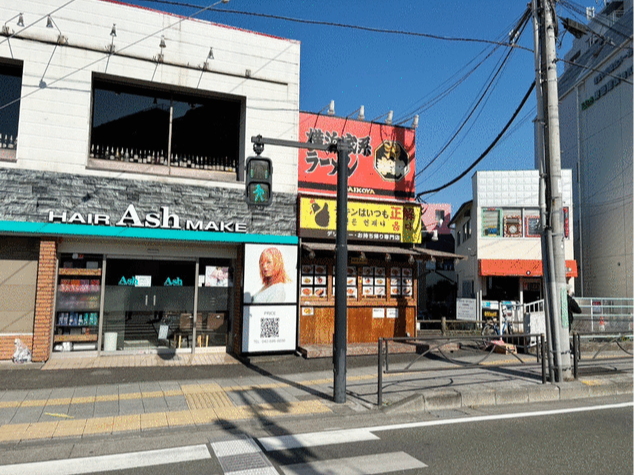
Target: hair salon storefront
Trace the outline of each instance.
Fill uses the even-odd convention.
[[[29,214],[28,207],[10,207],[14,212],[23,211],[11,221],[5,215],[0,222],[1,239],[11,241],[14,249],[30,245],[37,260],[34,320],[30,334],[3,335],[12,342],[15,337],[23,339],[32,350],[34,362],[53,356],[77,353],[94,355],[164,351],[217,351],[242,352],[242,303],[245,244],[296,246],[294,196],[276,195],[276,202],[254,221],[244,201],[242,190],[220,190],[122,180],[88,179],[53,173],[38,173],[41,191],[51,191],[48,209]],[[12,182],[31,180],[31,172],[16,171],[10,173]],[[124,202],[114,198],[110,190],[121,186],[126,190],[118,194]],[[65,199],[54,199],[53,189],[66,191]],[[74,196],[79,188],[82,196]]]

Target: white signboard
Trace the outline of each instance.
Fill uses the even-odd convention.
[[[384,318],[385,314],[385,309],[383,308],[373,308],[373,318]]]
[[[152,277],[151,275],[144,276],[140,275],[136,275],[138,276],[135,276],[136,282],[136,287],[151,287]]]
[[[292,351],[296,349],[297,307],[289,305],[279,306],[256,306],[244,306],[243,325],[243,333],[242,350],[247,353],[258,352]]]
[[[464,298],[458,298],[456,302],[456,316],[457,320],[476,321],[477,319],[477,310],[476,299]]]
[[[387,308],[386,310],[387,316],[387,318],[395,319],[398,318],[398,308]]]
[[[297,246],[287,245],[253,244],[245,244],[244,278],[244,304],[251,304],[270,303],[274,304],[289,303],[297,303],[297,262],[298,250]]]

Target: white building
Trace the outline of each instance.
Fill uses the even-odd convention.
[[[458,283],[458,298],[477,298],[477,309],[483,301],[514,301],[522,303],[529,303],[543,298],[541,291],[542,287],[541,241],[538,229],[539,217],[538,201],[539,178],[537,169],[516,171],[479,171],[472,176],[473,200],[463,204],[453,217],[451,223],[456,241],[456,254],[469,257],[455,264]],[[565,220],[564,224],[566,269],[567,277],[573,281],[577,271],[573,253],[574,233],[569,223],[572,217],[572,176],[570,170],[562,170],[562,192]]]
[[[575,244],[575,255],[579,262],[579,275],[576,281],[576,292],[578,296],[632,298],[634,285],[632,270],[633,264],[633,169],[632,148],[633,144],[632,45],[632,0],[606,2],[605,8],[589,21],[587,28],[589,32],[574,40],[572,48],[565,56],[566,60],[585,66],[580,68],[565,62],[565,69],[558,82],[562,166],[573,171],[574,231],[578,238]]]
[[[19,336],[33,351],[34,360],[46,360],[52,351],[85,350],[107,351],[216,346],[221,351],[241,352],[241,305],[245,247],[252,243],[296,246],[297,149],[267,146],[265,155],[274,159],[272,206],[254,211],[245,203],[244,169],[254,135],[298,141],[300,46],[298,42],[110,1],[0,0],[0,203],[0,360],[12,356],[14,339]],[[202,15],[206,21],[215,17],[209,10]],[[192,326],[200,338],[196,344]]]

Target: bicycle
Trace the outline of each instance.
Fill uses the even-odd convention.
[[[490,336],[512,334],[513,332],[512,323],[510,320],[510,312],[507,316],[506,311],[503,315],[502,331],[500,333],[500,329],[498,323],[495,319],[489,320],[483,327],[481,333],[482,336]]]

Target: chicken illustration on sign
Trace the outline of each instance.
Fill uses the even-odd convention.
[[[325,228],[329,226],[330,220],[330,214],[328,208],[328,203],[324,202],[322,207],[313,199],[311,202],[311,214],[315,214],[315,223],[320,227]]]

